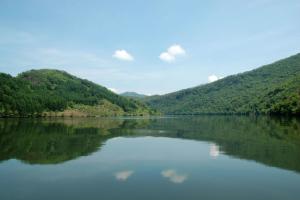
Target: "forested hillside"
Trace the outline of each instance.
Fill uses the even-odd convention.
[[[153,108],[157,109],[166,114],[246,114],[253,113],[276,114],[300,114],[300,54],[298,54],[276,62],[272,64],[263,66],[257,69],[247,72],[227,77],[212,83],[196,87],[183,90],[165,95],[146,98],[146,103]]]
[[[141,94],[134,92],[123,92],[125,93],[121,93],[120,95],[126,97],[134,99],[142,99],[146,97],[147,97],[147,95]]]
[[[51,115],[51,112],[60,112],[61,115],[75,115],[94,116],[99,115],[103,116],[112,115],[136,115],[149,114],[150,110],[146,106],[141,103],[118,95],[101,86],[87,80],[81,79],[71,75],[63,71],[43,69],[44,70],[33,70],[22,73],[15,77],[1,73],[0,76],[0,116],[21,116],[44,115]]]

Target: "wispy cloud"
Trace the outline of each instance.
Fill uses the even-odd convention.
[[[50,66],[57,67],[65,66],[74,67],[84,67],[82,66],[89,67],[99,67],[104,65],[107,61],[103,59],[94,53],[81,51],[71,50],[67,50],[56,48],[49,47],[45,48],[39,48],[31,49],[31,50],[24,53],[24,57],[25,56],[27,61],[32,63],[33,65],[41,67],[52,67]]]
[[[3,45],[19,45],[32,44],[36,43],[40,38],[41,40],[41,36],[36,36],[29,32],[23,31],[16,31],[8,29],[1,27],[0,30],[1,34],[0,35],[0,44]]]
[[[176,44],[175,44],[171,46],[167,49],[167,51],[166,52],[162,52],[159,57],[162,60],[166,62],[171,62],[175,61],[175,59],[179,56],[185,55],[186,53],[186,52],[180,45]]]
[[[125,181],[135,172],[131,170],[124,170],[126,171],[122,171],[115,173],[114,177],[115,175],[116,180],[121,181]]]
[[[161,173],[162,176],[166,178],[171,182],[177,184],[183,183],[183,182],[187,180],[188,176],[185,174],[179,174],[176,170],[172,169],[166,169],[168,170],[163,170]]]
[[[134,59],[134,57],[129,53],[125,50],[121,49],[123,50],[116,50],[113,55],[113,57],[114,57],[120,60],[131,61],[135,60]]]

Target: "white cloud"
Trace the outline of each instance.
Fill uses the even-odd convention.
[[[135,172],[131,170],[125,170],[127,171],[122,171],[118,172],[115,174],[115,178],[120,181],[125,181]]]
[[[175,45],[170,46],[167,50],[166,52],[162,52],[159,57],[160,59],[164,61],[169,62],[176,61],[174,60],[178,57],[176,56],[181,56],[186,54],[185,50],[179,45],[177,44],[173,44]]]
[[[168,181],[170,181],[177,184],[182,183],[187,179],[187,175],[183,174],[180,174],[175,171],[177,170],[172,169],[168,169],[163,171],[162,170],[161,175],[164,177],[168,179],[170,180]]]
[[[213,75],[208,76],[208,82],[210,83],[221,79],[224,77],[219,77],[213,74]]]
[[[179,45],[175,44],[168,48],[168,53],[174,56],[179,55],[184,55],[186,53],[184,49]]]
[[[164,61],[169,62],[173,62],[171,61],[175,60],[175,57],[167,52],[164,52],[160,54],[159,58]]]
[[[215,75],[210,75],[209,77],[208,75],[208,80],[210,83],[218,80],[218,77]]]
[[[114,88],[106,88],[109,90],[117,94],[118,94],[118,90]]]
[[[132,55],[130,54],[125,50],[116,50],[113,55],[113,57],[114,57],[121,60],[129,61],[133,61],[134,59]]]

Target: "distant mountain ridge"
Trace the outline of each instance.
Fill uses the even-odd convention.
[[[141,99],[147,97],[147,95],[141,94],[134,92],[126,92],[119,94],[122,96],[131,98],[136,99]]]
[[[47,69],[43,69],[39,70],[31,70],[20,74],[16,77],[13,77],[7,74],[0,73],[0,79],[1,83],[0,88],[0,116],[22,116],[45,115],[78,116],[102,116],[125,115],[139,115],[150,114],[151,110],[143,104],[137,101],[123,97],[112,92],[104,87],[87,80],[78,78],[63,71]]]
[[[252,113],[273,114],[300,114],[300,54],[295,55],[287,58],[261,67],[251,71],[226,77],[215,82],[195,87],[164,95],[145,98],[145,101],[149,106],[166,114],[248,114]]]

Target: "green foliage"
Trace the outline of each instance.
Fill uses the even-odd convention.
[[[132,114],[143,109],[144,114],[149,112],[149,110],[144,104],[118,95],[103,87],[89,81],[78,78],[63,71],[43,69],[44,70],[32,70],[21,74],[16,77],[0,73],[0,80],[1,84],[0,89],[0,116],[26,116],[39,115],[43,112],[56,111],[62,111],[77,105],[97,106],[103,99],[118,107],[123,113]]]
[[[300,54],[279,61],[269,65],[264,66],[252,71],[227,77],[212,83],[176,92],[161,96],[154,96],[145,99],[145,102],[151,107],[168,114],[248,114],[252,113],[275,114],[300,114]]]
[[[126,97],[139,100],[144,98],[148,96],[147,95],[141,94],[134,92],[123,92],[125,93],[121,93],[120,95]]]

